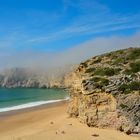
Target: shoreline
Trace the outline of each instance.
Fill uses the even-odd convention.
[[[109,129],[103,129],[87,127],[86,125],[79,122],[78,119],[73,118],[69,118],[67,112],[66,114],[68,103],[68,101],[61,101],[63,102],[59,102],[40,106],[21,110],[22,111],[19,110],[10,114],[6,114],[4,115],[8,115],[2,119],[0,117],[0,138],[3,140],[55,140],[86,140],[84,139],[91,140],[138,140],[138,137],[135,137],[129,136],[121,132],[115,130]]]
[[[64,98],[66,99],[59,99],[53,100],[39,101],[30,102],[23,104],[12,106],[8,107],[0,108],[0,113],[8,112],[13,111],[20,110],[24,109],[31,108],[43,105],[48,104],[57,103],[58,102],[65,101],[69,100],[69,97]]]
[[[27,113],[31,111],[36,111],[42,109],[52,108],[57,106],[58,104],[58,106],[63,104],[68,103],[69,99],[63,99],[56,102],[53,102],[42,104],[35,106],[24,108],[12,110],[8,111],[0,112],[0,121],[2,119],[6,119],[7,118],[18,114]]]
[[[11,111],[23,109],[28,108],[39,106],[45,104],[53,103],[55,102],[59,102],[64,100],[68,100],[69,98],[69,97],[68,93],[61,89],[53,89],[55,88],[49,89],[41,89],[29,88],[31,89],[23,88],[25,89],[17,88],[10,89],[4,88],[0,88],[0,94],[2,98],[1,97],[0,104],[0,113]],[[26,92],[26,94],[24,93]],[[19,94],[20,93],[22,94]],[[24,95],[25,94],[25,97]]]

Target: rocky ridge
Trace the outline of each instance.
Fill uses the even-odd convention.
[[[70,96],[70,101],[68,109],[68,112],[71,117],[77,117],[81,122],[85,123],[89,126],[105,128],[108,127],[123,131],[128,134],[135,133],[140,133],[140,48],[130,48],[113,52],[94,57],[80,64],[79,67],[66,79],[70,79],[69,82],[65,83],[69,88]]]

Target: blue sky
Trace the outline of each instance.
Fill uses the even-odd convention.
[[[140,0],[0,0],[0,69],[12,67],[33,67],[31,66],[40,67],[50,67],[58,65],[76,64],[89,58],[95,55],[119,49],[131,47],[140,47]]]
[[[140,29],[140,0],[0,0],[0,60],[6,59],[3,57],[13,56],[18,53],[30,51],[41,52],[45,52],[49,53],[53,52],[57,53],[58,52],[67,51],[67,50],[83,44],[94,39],[103,38],[110,38],[113,36],[126,37],[135,36]],[[93,46],[97,49],[99,46]]]

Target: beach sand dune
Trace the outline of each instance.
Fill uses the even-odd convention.
[[[39,109],[21,112],[15,115],[10,116],[5,118],[6,119],[0,119],[0,140],[139,140],[139,138],[137,137],[129,136],[123,133],[116,131],[117,130],[105,129],[91,128],[86,126],[86,125],[80,123],[77,119],[71,118],[70,119],[66,113],[67,107],[67,103],[60,103],[58,104],[53,106],[45,107]]]

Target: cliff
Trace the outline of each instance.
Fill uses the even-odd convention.
[[[105,128],[113,128],[122,131],[126,132],[127,134],[134,133],[140,133],[140,48],[128,48],[130,49],[121,50],[109,53],[94,57],[80,64],[76,70],[72,74],[68,76],[69,82],[66,82],[66,84],[69,88],[70,96],[70,101],[68,109],[68,112],[71,117],[77,117],[82,123],[86,123],[89,126]]]
[[[63,88],[65,87],[64,83],[64,79],[65,75],[70,72],[73,66],[68,66],[66,67],[59,67],[46,70],[40,70],[25,68],[13,68],[5,70],[0,73],[0,87],[11,88],[18,88],[16,87],[23,88],[50,88],[54,87],[59,88]]]

